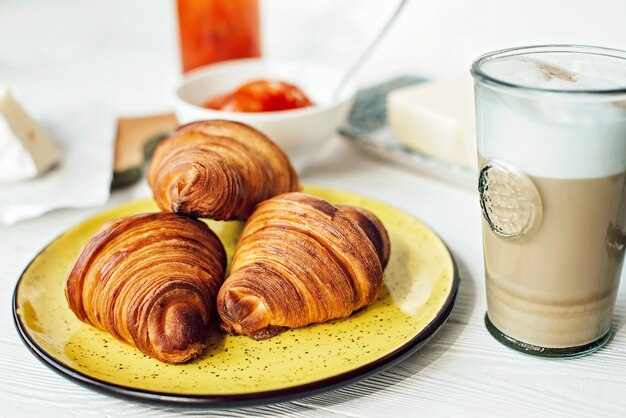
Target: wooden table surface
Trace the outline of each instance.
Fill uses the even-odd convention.
[[[102,209],[58,211],[11,227],[0,227],[0,293],[4,312],[0,317],[0,416],[67,415],[170,415],[214,413],[237,416],[290,413],[305,416],[331,415],[344,416],[410,416],[427,412],[437,416],[463,415],[471,411],[481,416],[514,415],[536,416],[543,414],[566,416],[618,416],[626,410],[626,301],[626,292],[621,287],[614,320],[615,335],[607,347],[588,357],[570,360],[547,360],[523,355],[502,346],[489,335],[483,324],[485,302],[478,202],[474,192],[389,167],[362,156],[338,138],[303,178],[306,183],[340,188],[370,196],[394,205],[417,216],[439,233],[449,246],[458,263],[462,281],[456,305],[448,321],[430,343],[404,362],[383,373],[333,392],[292,402],[263,407],[213,411],[144,405],[95,393],[61,377],[40,363],[19,340],[10,313],[11,294],[19,274],[35,254],[52,239],[69,227]],[[108,207],[150,194],[147,187],[141,184],[131,189],[114,193]]]
[[[0,227],[0,416],[184,416],[209,415],[232,416],[272,415],[361,417],[368,416],[626,416],[626,291],[621,286],[613,323],[615,334],[609,345],[591,356],[570,360],[548,360],[526,356],[503,347],[490,336],[484,326],[485,300],[478,200],[475,192],[404,171],[363,156],[338,137],[323,152],[302,179],[306,183],[344,189],[379,199],[413,214],[430,226],[446,241],[457,260],[461,277],[460,291],[456,305],[446,325],[423,349],[390,370],[338,390],[305,399],[261,407],[220,410],[192,409],[142,404],[97,393],[73,383],[45,367],[22,344],[14,327],[11,311],[11,298],[18,276],[35,254],[62,231],[105,208],[61,210],[9,227]],[[119,36],[79,39],[59,25],[59,42],[72,38],[76,46],[54,54],[43,51],[37,52],[61,65],[72,57],[98,73],[92,79],[74,72],[52,71],[52,75],[65,82],[82,83],[80,91],[67,91],[70,95],[105,98],[119,114],[169,111],[171,87],[175,81],[175,69],[148,71],[162,64],[159,49],[150,46],[149,39],[157,29],[127,29],[134,37],[129,41]],[[96,14],[83,25],[93,25],[103,33],[113,33],[131,25],[142,9],[158,4],[151,16],[156,23],[171,20],[171,10],[160,2],[112,2],[121,14],[99,13],[107,2],[56,1],[54,7],[43,1],[24,0],[20,5],[2,5],[0,16],[0,36],[8,40],[6,25],[17,30],[13,20],[26,18],[30,22],[42,22],[50,16],[60,19],[69,12]],[[42,89],[52,97],[63,89],[63,83],[52,84],[29,59],[29,50],[20,55],[2,42],[0,60],[0,80],[17,86],[33,102]],[[131,188],[115,192],[106,207],[149,195],[145,182]],[[123,75],[119,60],[136,69],[145,70],[145,77]],[[2,57],[19,61],[25,70],[3,64]],[[99,19],[111,23],[111,27],[103,29]],[[149,89],[158,83],[168,88]],[[95,48],[100,53],[88,55]]]

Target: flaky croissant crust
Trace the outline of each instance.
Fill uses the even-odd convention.
[[[337,205],[336,207],[354,222],[363,230],[374,246],[377,253],[383,269],[387,266],[389,259],[391,246],[388,234],[382,222],[371,212],[366,209],[358,207],[345,205]]]
[[[106,225],[87,243],[68,276],[66,287],[66,297],[71,309],[79,319],[109,333],[119,340],[135,346],[144,353],[164,362],[181,363],[200,355],[206,345],[209,321],[215,308],[214,299],[223,280],[226,258],[224,248],[215,234],[203,222],[169,213],[137,215],[117,220]]]
[[[147,175],[149,184],[160,208],[165,211],[220,220],[247,219],[258,203],[275,195],[299,189],[298,177],[287,157],[282,150],[263,134],[251,127],[240,123],[222,120],[211,120],[191,123],[180,127],[157,147],[151,161]]]
[[[351,211],[349,216],[324,200],[301,193],[287,193],[268,200],[259,205],[244,227],[231,264],[231,273],[219,291],[217,303],[223,329],[233,333],[243,334],[258,339],[266,338],[287,329],[349,316],[353,312],[373,302],[380,293],[383,283],[383,265],[389,257],[389,240],[383,226],[374,215],[367,211]],[[367,230],[381,246],[379,252],[368,235],[351,217],[359,218],[368,216],[367,222],[374,223]],[[384,237],[378,236],[382,232]]]

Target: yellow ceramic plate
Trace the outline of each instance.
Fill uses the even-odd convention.
[[[453,260],[444,243],[424,224],[407,214],[377,201],[344,192],[306,186],[304,191],[336,203],[355,205],[370,209],[383,221],[390,234],[392,253],[385,275],[385,287],[377,301],[348,318],[289,331],[264,341],[256,341],[243,336],[229,336],[215,330],[210,338],[208,348],[201,358],[184,365],[167,365],[144,355],[134,348],[119,342],[109,335],[77,320],[66,304],[64,289],[66,276],[82,246],[104,222],[124,216],[158,210],[153,200],[136,201],[107,211],[69,230],[46,247],[27,267],[17,284],[14,296],[14,316],[18,330],[27,346],[46,364],[64,375],[94,388],[145,399],[193,403],[204,403],[218,406],[284,400],[320,392],[354,381],[391,366],[420,348],[443,325],[453,306],[459,281]],[[209,226],[220,236],[230,258],[242,225],[238,222],[210,222]]]

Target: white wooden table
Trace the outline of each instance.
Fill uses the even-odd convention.
[[[33,256],[60,232],[103,209],[62,210],[10,227],[0,227],[0,416],[166,416],[199,415],[243,416],[260,415],[335,416],[567,416],[626,416],[626,285],[620,289],[614,321],[615,336],[606,348],[586,358],[558,361],[529,357],[503,347],[488,334],[482,322],[485,308],[479,209],[475,192],[402,171],[364,157],[338,138],[322,153],[303,179],[306,183],[341,188],[385,201],[417,216],[434,229],[447,242],[458,263],[462,280],[458,300],[448,322],[429,344],[401,364],[381,374],[333,392],[291,402],[262,407],[222,410],[190,409],[141,404],[96,393],[63,378],[42,365],[19,340],[11,315],[11,298],[17,278]],[[166,1],[103,2],[66,0],[53,2],[24,0],[0,4],[0,80],[14,85],[37,106],[36,96],[63,91],[90,100],[94,95],[106,99],[118,113],[143,113],[168,109],[171,89],[175,82],[176,68],[163,62],[174,57],[172,32],[158,30],[172,20],[171,10]],[[19,33],[30,47],[56,27],[59,31],[51,42],[61,49],[54,51],[23,51],[7,41],[20,42]],[[107,207],[150,194],[144,183],[113,194]],[[34,67],[35,53],[62,67],[46,71]],[[623,30],[609,29],[610,47],[626,39]],[[381,77],[374,65],[366,78]],[[127,74],[127,68],[146,73],[141,76]],[[621,13],[606,14],[616,24]],[[603,41],[600,35],[594,35],[597,44]],[[75,34],[71,24],[81,26]],[[525,41],[511,38],[511,44]],[[65,64],[72,70],[63,74]]]

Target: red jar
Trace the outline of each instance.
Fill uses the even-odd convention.
[[[260,37],[259,4],[258,0],[177,0],[180,47],[183,71],[186,72],[197,67],[215,62],[238,58],[255,57],[260,57]]]

